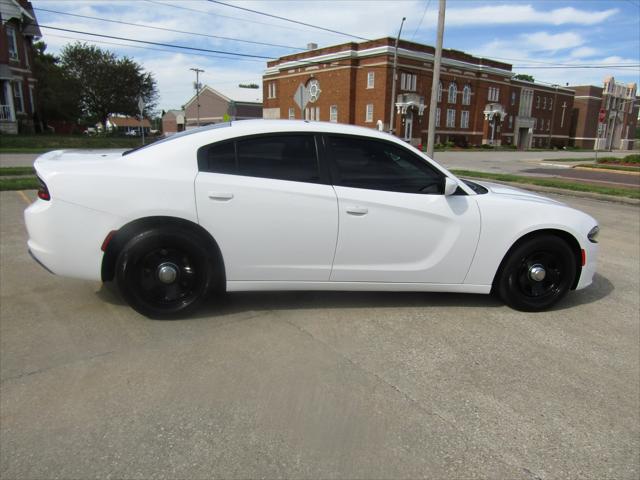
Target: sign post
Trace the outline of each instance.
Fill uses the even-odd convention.
[[[142,139],[142,143],[143,147],[145,144],[144,127],[143,120],[144,122],[144,117],[143,113],[144,109],[144,102],[141,96],[139,97],[138,98],[138,106],[140,115],[141,133]]]

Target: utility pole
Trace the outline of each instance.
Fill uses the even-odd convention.
[[[438,88],[440,79],[440,70],[444,30],[445,14],[446,0],[439,0],[438,26],[436,48],[434,62],[432,84],[429,115],[427,150],[427,154],[430,158],[434,158],[435,126]]]
[[[199,93],[200,87],[199,78],[199,74],[204,72],[204,70],[196,68],[190,68],[190,70],[195,72],[196,74],[196,79],[195,86],[196,92],[197,114],[197,126],[200,126],[200,114]]]
[[[403,25],[407,17],[403,17],[395,44],[392,79],[392,90],[391,95],[390,114],[389,129],[389,133],[393,134],[394,132],[395,104],[397,68],[397,61],[398,45]]]

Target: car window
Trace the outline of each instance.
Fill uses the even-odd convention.
[[[443,175],[421,159],[405,149],[387,142],[363,138],[343,136],[328,136],[328,143],[330,154],[333,160],[333,170],[334,184],[349,187],[410,193],[431,194],[442,194],[444,187]]]
[[[320,178],[314,138],[312,135],[288,134],[290,135],[273,135],[248,138],[208,146],[200,149],[198,153],[198,162],[200,170],[209,172],[304,182],[319,182]]]
[[[238,165],[238,171],[240,175],[296,181],[309,182],[319,182],[319,172],[314,137],[310,135],[278,135],[245,139],[236,141]]]

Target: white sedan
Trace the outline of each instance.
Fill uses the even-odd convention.
[[[592,217],[559,202],[511,187],[460,180],[416,149],[390,135],[365,128],[337,124],[296,121],[255,120],[221,124],[191,130],[129,152],[52,151],[39,157],[34,164],[41,184],[37,200],[25,210],[29,251],[42,265],[55,274],[98,281],[115,281],[122,295],[135,310],[154,319],[185,316],[197,308],[211,291],[290,290],[352,290],[495,293],[515,309],[536,311],[548,308],[571,290],[590,286],[596,269],[598,225]]]

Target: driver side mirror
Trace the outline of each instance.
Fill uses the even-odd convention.
[[[444,194],[445,196],[449,196],[454,194],[458,188],[458,185],[456,181],[449,177],[445,177],[444,188]]]

